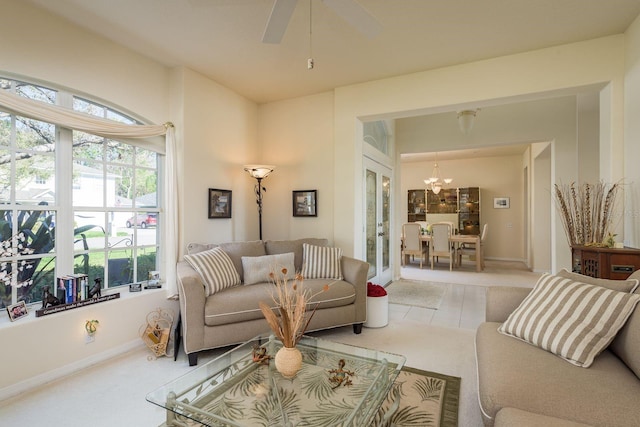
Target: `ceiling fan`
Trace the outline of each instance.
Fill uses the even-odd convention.
[[[369,38],[375,37],[382,29],[381,24],[361,5],[355,0],[321,0],[324,4],[333,10],[336,14]],[[275,0],[273,7],[262,38],[262,43],[279,44],[288,26],[289,21],[297,4],[298,0]]]

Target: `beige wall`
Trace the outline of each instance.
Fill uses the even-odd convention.
[[[216,242],[258,240],[258,225],[253,188],[255,181],[243,169],[244,164],[260,162],[261,153],[257,143],[258,108],[256,104],[247,100],[223,86],[188,69],[173,70],[183,87],[182,93],[177,94],[183,105],[182,129],[178,130],[183,155],[181,220],[183,236],[181,250],[190,242]],[[208,219],[208,188],[232,190],[232,219]]]
[[[147,58],[84,30],[45,11],[31,7],[27,2],[11,1],[2,3],[2,12],[0,16],[0,34],[2,41],[0,48],[0,72],[5,75],[25,76],[89,94],[124,110],[132,112],[154,123],[163,123],[169,119],[169,69]]]
[[[262,161],[277,166],[276,171],[264,181],[268,189],[264,201],[264,218],[265,222],[264,239],[292,239],[306,237],[319,237],[332,238],[333,233],[334,189],[333,144],[333,91],[315,95],[267,104],[259,106],[259,143]],[[292,217],[292,194],[293,190],[317,190],[317,217]]]
[[[243,164],[258,161],[260,153],[257,147],[257,105],[214,82],[186,69],[170,70],[161,65],[21,2],[8,2],[0,15],[0,58],[0,75],[22,76],[88,93],[121,110],[132,112],[156,124],[171,120],[176,124],[178,145],[182,162],[179,167],[182,184],[181,220],[184,237],[181,248],[189,241],[221,241],[257,238],[257,224],[252,181],[242,169]],[[143,292],[133,297],[36,319],[33,315],[14,323],[0,317],[0,343],[16,343],[21,350],[5,354],[0,374],[0,398],[53,379],[57,376],[85,367],[142,344],[137,333],[148,312],[159,307],[171,308],[176,315],[178,308],[176,301],[166,301],[165,292]],[[229,220],[208,220],[207,215],[207,191],[209,187],[233,190],[233,218]],[[85,344],[83,335],[84,319],[99,319],[101,325],[94,344]],[[15,18],[28,16],[29,25],[25,25],[25,20]]]
[[[522,156],[503,156],[447,161],[438,161],[441,171],[445,175],[454,179],[451,187],[480,187],[481,193],[481,224],[489,224],[485,253],[486,257],[495,259],[524,261],[525,257],[524,245],[522,232],[524,224],[522,181]],[[407,189],[425,189],[424,179],[429,177],[433,168],[433,162],[403,162],[401,166],[401,193],[403,209],[400,214],[402,222],[406,222],[407,202]],[[510,197],[510,209],[493,209],[493,197]]]
[[[624,211],[624,242],[627,246],[640,247],[640,169],[637,164],[640,157],[640,101],[640,17],[638,17],[626,33],[625,40],[625,87],[624,138],[625,142],[624,149],[625,206]]]
[[[592,139],[597,139],[598,115],[590,112],[577,111],[578,98],[596,97],[592,103],[597,107],[598,92],[592,87],[577,95],[548,98],[485,107],[479,112],[472,132],[468,135],[462,134],[458,128],[455,111],[398,119],[396,137],[401,153],[411,153],[466,150],[466,157],[473,159],[475,149],[519,143],[526,145],[540,141],[553,141],[559,150],[578,152],[571,160],[571,166],[576,168],[583,163],[598,163],[598,150],[592,148]],[[526,183],[532,188],[519,188],[519,196],[523,199],[521,209],[534,210],[526,213],[534,218],[529,228],[524,221],[524,211],[520,222],[509,222],[508,236],[515,236],[523,255],[513,259],[525,259],[530,267],[537,271],[551,271],[550,239],[551,217],[555,213],[549,208],[552,204],[551,175],[553,171],[534,159],[526,170],[529,175]],[[597,133],[583,131],[581,136],[576,135],[576,122],[578,118],[583,128],[595,127]],[[529,165],[528,158],[524,164],[520,163],[521,171],[513,175],[524,185],[524,165]],[[499,175],[501,165],[484,173]],[[528,242],[538,252],[537,257],[527,248]],[[503,162],[509,169],[514,165],[505,163],[514,161],[508,158]],[[489,254],[490,257],[503,258],[496,254]],[[496,224],[489,229],[495,230]],[[495,239],[497,234],[491,233]]]
[[[460,105],[485,105],[548,97],[554,95],[580,92],[587,87],[594,88],[607,84],[609,89],[608,113],[604,120],[608,126],[601,126],[601,141],[611,155],[610,162],[612,175],[621,175],[623,159],[618,152],[622,147],[623,68],[624,36],[610,37],[498,58],[336,89],[335,118],[336,218],[341,218],[340,222],[336,221],[334,235],[338,244],[360,257],[359,244],[362,227],[360,216],[362,201],[360,188],[361,150],[357,135],[357,119],[362,118],[416,115],[431,112],[454,111]],[[575,123],[575,117],[573,122],[565,123],[555,138],[552,173],[554,182],[559,180],[569,182],[577,178]],[[553,269],[570,266],[570,255],[562,229],[554,226],[551,249]],[[337,184],[352,181],[352,185]]]
[[[7,2],[0,15],[0,73],[26,76],[83,91],[158,124],[170,119],[177,124],[183,183],[180,216],[185,243],[194,240],[219,241],[257,238],[257,216],[252,181],[242,169],[242,164],[263,161],[283,166],[265,181],[265,237],[278,239],[312,234],[329,236],[349,255],[362,256],[362,163],[359,119],[390,118],[453,110],[460,105],[500,104],[523,99],[535,99],[580,88],[607,85],[601,128],[602,175],[620,178],[624,173],[631,182],[640,178],[634,163],[639,156],[640,125],[635,118],[640,112],[640,65],[640,24],[636,21],[626,36],[613,36],[595,40],[339,88],[335,92],[257,106],[224,87],[186,69],[170,69],[21,2]],[[0,376],[0,393],[14,391],[109,357],[131,345],[141,345],[137,333],[147,312],[163,304],[176,308],[176,304],[163,302],[163,293],[142,293],[129,301],[111,302],[39,319],[31,317],[12,324],[0,322],[0,343],[15,343],[22,351],[4,355]],[[233,218],[229,220],[209,220],[206,216],[206,189],[210,187],[233,190]],[[291,218],[290,190],[319,188],[319,218]],[[551,165],[554,179],[572,180],[576,175],[575,146],[555,142]],[[637,188],[628,193],[631,212],[625,219],[629,233],[624,236],[631,243],[640,241],[636,221]],[[551,252],[559,267],[570,264],[563,231],[557,227]],[[78,331],[88,317],[98,319],[102,326],[94,343],[87,345]],[[574,128],[555,138],[567,139]],[[623,98],[623,82],[628,85]],[[627,132],[623,148],[623,128]],[[622,107],[627,106],[625,122]]]

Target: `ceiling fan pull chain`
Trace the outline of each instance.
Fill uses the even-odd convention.
[[[309,0],[309,57],[307,61],[307,66],[308,70],[312,70],[314,67],[314,61],[312,51],[312,0]]]

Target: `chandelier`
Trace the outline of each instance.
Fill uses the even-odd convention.
[[[444,186],[449,184],[454,180],[450,178],[441,178],[441,172],[439,166],[437,162],[437,152],[436,154],[436,161],[433,169],[431,178],[425,179],[424,181],[428,188],[432,190],[434,194],[438,194]]]

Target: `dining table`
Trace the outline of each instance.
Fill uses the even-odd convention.
[[[449,237],[449,241],[456,246],[456,250],[462,243],[475,244],[475,255],[476,271],[479,272],[483,271],[482,265],[480,235],[473,235],[453,234]],[[421,234],[421,241],[430,244],[433,237],[429,234]]]

